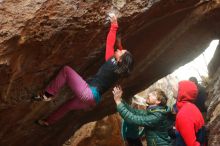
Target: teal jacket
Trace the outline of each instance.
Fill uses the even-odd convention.
[[[146,110],[139,110],[131,108],[131,107],[124,102],[123,102],[117,106],[117,110],[122,117],[126,122],[132,123],[140,126],[144,126],[144,130],[146,137],[148,146],[171,146],[171,140],[169,136],[168,135],[168,126],[167,115],[170,111],[171,110],[167,107],[157,106],[150,108],[149,108]]]
[[[130,123],[127,122],[122,119],[121,132],[122,137],[125,141],[127,139],[125,138],[130,138],[134,139],[141,138],[139,137],[143,136],[144,132],[144,129],[140,130],[138,125]]]

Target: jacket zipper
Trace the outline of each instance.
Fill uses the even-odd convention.
[[[155,140],[153,138],[153,145],[156,146],[157,146]]]

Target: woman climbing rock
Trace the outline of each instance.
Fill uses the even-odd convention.
[[[118,27],[117,18],[115,14],[110,15],[111,26],[107,37],[105,58],[106,62],[102,65],[96,74],[91,80],[86,81],[75,71],[71,67],[67,66],[63,67],[55,78],[46,88],[44,93],[33,98],[36,100],[50,101],[56,95],[60,88],[64,86],[66,82],[74,94],[73,98],[62,105],[44,120],[38,120],[38,124],[44,126],[48,126],[54,123],[64,116],[68,112],[72,110],[88,109],[95,106],[100,102],[101,96],[106,91],[120,78],[127,76],[131,72],[133,65],[133,58],[131,53],[123,48],[120,41],[117,42],[118,49],[114,52],[114,46],[116,39],[116,35]]]

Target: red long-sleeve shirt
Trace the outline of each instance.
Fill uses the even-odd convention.
[[[109,32],[107,36],[106,44],[106,48],[105,59],[106,61],[114,55],[114,46],[116,39],[116,35],[118,28],[118,23],[116,22],[112,23],[111,22],[111,26]],[[117,48],[121,50],[123,49],[121,43],[119,43],[118,46],[120,48]]]
[[[112,23],[107,37],[106,44],[106,49],[105,58],[106,62],[101,66],[96,74],[89,80],[87,80],[87,82],[91,87],[95,87],[96,88],[93,92],[94,97],[97,103],[100,101],[101,97],[100,95],[101,95],[105,92],[118,80],[119,76],[119,75],[115,73],[115,69],[117,68],[116,58],[112,58],[114,54],[114,46],[116,39],[116,35],[118,27],[118,24],[116,23]],[[119,50],[120,48],[120,43],[117,43]],[[98,91],[99,95],[94,91]],[[110,59],[111,58],[113,59]]]

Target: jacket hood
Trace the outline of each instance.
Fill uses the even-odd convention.
[[[190,81],[186,80],[187,81],[180,81],[178,85],[179,85],[178,90],[177,101],[177,105],[178,111],[182,106],[183,104],[187,102],[191,102],[195,101],[196,98],[198,94],[198,90],[196,84]]]

